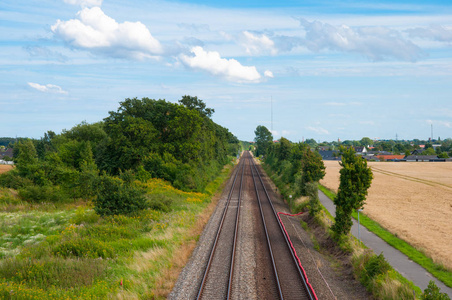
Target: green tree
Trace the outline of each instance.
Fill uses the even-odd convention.
[[[342,160],[340,164],[342,167],[340,171],[340,183],[337,195],[334,201],[336,208],[336,213],[335,222],[332,228],[335,233],[339,236],[349,234],[352,224],[351,216],[353,211],[360,208],[364,205],[365,201],[373,176],[371,169],[367,165],[367,161],[364,159],[356,155],[353,148],[346,149],[342,147],[341,149]]]
[[[278,148],[278,159],[281,160],[285,160],[289,159],[291,152],[291,142],[287,139],[283,137],[281,137]]]
[[[363,137],[360,141],[360,145],[364,147],[368,147],[368,146],[373,144],[373,141],[368,137]]]
[[[271,133],[265,126],[259,125],[256,129],[254,133],[255,133],[255,140],[257,148],[257,152],[256,155],[258,156],[262,155],[266,155],[267,153],[268,148],[272,145],[273,137]]]
[[[201,113],[201,114],[210,118],[215,111],[214,109],[208,108],[207,108],[205,103],[200,99],[199,100],[196,96],[194,97],[188,95],[184,95],[180,101],[179,99],[179,103],[190,109],[192,109],[196,110]]]

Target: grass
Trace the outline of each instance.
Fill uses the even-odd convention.
[[[438,264],[434,263],[432,259],[403,240],[397,237],[382,227],[376,222],[364,214],[360,214],[360,224],[364,226],[369,230],[381,238],[389,244],[409,257],[409,258],[423,267],[438,279],[442,281],[446,286],[452,287],[452,273],[442,266]],[[319,184],[319,189],[327,195],[331,199],[335,198],[336,194],[325,187]],[[357,220],[357,214],[355,211],[352,216]]]
[[[218,178],[209,184],[204,193],[183,192],[174,188],[164,180],[152,179],[141,185],[148,190],[146,197],[162,209],[148,209],[132,216],[118,216],[100,217],[94,211],[91,203],[87,201],[52,206],[47,204],[30,204],[20,202],[15,194],[9,191],[0,190],[0,221],[0,299],[133,299],[166,298],[171,290],[179,272],[187,261],[208,218],[212,198],[229,175],[232,168],[229,164]]]

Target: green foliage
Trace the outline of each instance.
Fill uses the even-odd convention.
[[[18,190],[19,195],[23,200],[36,203],[46,202],[57,203],[62,203],[66,202],[70,199],[65,192],[59,186],[43,185],[45,186],[32,185],[28,185]]]
[[[265,126],[259,125],[254,132],[255,134],[255,139],[257,149],[256,150],[256,156],[266,155],[268,150],[272,144],[273,138],[272,134],[271,133]]]
[[[321,206],[318,195],[318,183],[316,182],[310,182],[306,184],[306,190],[307,194],[309,197],[309,213],[311,216],[315,216],[320,212],[321,208]]]
[[[349,234],[352,224],[351,217],[353,211],[363,207],[368,188],[370,187],[373,175],[371,169],[367,165],[367,161],[358,156],[356,156],[353,148],[346,149],[341,147],[342,160],[339,164],[343,167],[340,171],[340,183],[337,195],[334,201],[336,208],[336,213],[335,222],[332,228],[337,236]]]
[[[446,293],[442,293],[440,292],[440,288],[436,286],[435,282],[432,280],[430,280],[429,283],[428,287],[426,288],[421,296],[421,300],[450,300],[450,298]]]
[[[95,212],[102,216],[108,215],[129,214],[133,214],[145,208],[146,204],[144,196],[145,191],[133,184],[124,183],[121,179],[103,175],[99,180],[97,196],[94,200]]]
[[[387,272],[392,268],[389,264],[385,259],[382,253],[378,255],[373,255],[369,257],[369,259],[365,262],[363,271],[360,275],[360,279],[362,283],[366,286],[368,286],[372,280],[372,279],[381,274],[383,274]]]

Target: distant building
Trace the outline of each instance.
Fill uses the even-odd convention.
[[[404,159],[405,157],[405,155],[399,155],[388,154],[384,155],[375,155],[380,159],[378,160],[385,161],[399,161]]]
[[[0,159],[2,159],[6,157],[13,158],[13,149],[11,148],[9,148],[5,150],[4,151],[0,150]]]
[[[404,161],[411,162],[444,162],[447,160],[444,158],[438,158],[438,156],[434,155],[409,155],[404,158]]]
[[[360,155],[366,155],[367,153],[367,148],[365,147],[354,147],[355,152]]]
[[[325,150],[321,150],[317,152],[322,156],[323,161],[324,160],[340,160],[340,155],[337,151]]]

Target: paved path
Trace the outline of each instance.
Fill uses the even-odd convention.
[[[442,293],[447,293],[452,299],[452,289],[448,287],[440,281],[418,264],[410,260],[407,256],[391,246],[373,233],[367,230],[364,226],[360,226],[360,238],[363,243],[377,254],[383,253],[383,254],[386,259],[392,266],[396,270],[405,277],[423,290],[426,289],[430,280],[434,280],[437,286],[440,287]],[[328,198],[324,193],[319,190],[319,197],[320,201],[331,214],[331,215],[335,216],[335,206],[331,199]],[[353,219],[352,233],[356,238],[358,235],[358,228],[357,221]]]

